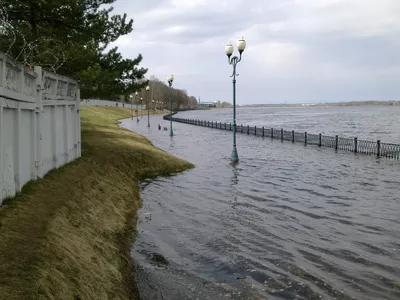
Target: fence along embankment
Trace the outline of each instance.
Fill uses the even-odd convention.
[[[266,137],[283,141],[288,141],[294,143],[302,143],[305,145],[314,145],[320,147],[332,148],[336,150],[340,150],[371,155],[386,158],[400,160],[400,144],[384,143],[379,140],[375,141],[360,140],[357,138],[346,138],[337,136],[330,136],[319,134],[314,134],[306,132],[297,132],[293,130],[290,131],[282,129],[260,127],[260,126],[239,125],[236,128],[237,133],[262,137]],[[226,123],[194,119],[177,118],[170,114],[163,117],[166,121],[171,119],[176,122],[222,130],[232,131],[234,126],[230,123]]]
[[[27,182],[41,178],[52,169],[57,168],[81,156],[80,111],[80,89],[77,81],[61,75],[43,70],[40,66],[36,66],[31,70],[13,60],[4,54],[0,52],[0,205],[3,199],[15,196]]]

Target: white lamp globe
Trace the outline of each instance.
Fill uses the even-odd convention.
[[[234,50],[233,46],[231,42],[229,42],[226,46],[225,48],[225,52],[228,57],[230,57],[233,53]]]
[[[150,89],[150,87],[148,85],[146,88],[146,91],[149,91]]]
[[[242,36],[238,41],[237,44],[238,51],[241,53],[245,50],[246,46],[246,42]]]
[[[172,74],[168,76],[167,79],[168,82],[173,82],[174,78],[174,77]]]

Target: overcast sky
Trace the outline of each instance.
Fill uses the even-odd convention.
[[[154,75],[164,82],[170,72],[175,75],[174,87],[186,89],[191,96],[201,97],[201,101],[232,101],[232,82],[230,76],[233,69],[228,63],[224,50],[226,43],[231,40],[235,47],[238,37],[244,36],[247,47],[238,66],[237,91],[237,104],[268,103],[295,103],[339,101],[400,99],[400,0],[121,0],[117,0],[114,6],[117,13],[127,13],[129,17],[134,19],[134,32],[119,39],[116,44],[124,56],[134,58],[140,52],[144,58],[141,66],[149,68],[149,76]]]

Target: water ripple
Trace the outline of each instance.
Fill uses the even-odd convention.
[[[132,251],[139,277],[138,283],[143,299],[375,299],[400,300],[400,226],[399,184],[400,164],[338,153],[327,149],[304,148],[298,145],[238,135],[240,162],[235,169],[229,163],[231,137],[229,133],[181,124],[174,124],[175,137],[171,140],[167,133],[147,128],[128,120],[123,122],[123,126],[144,134],[158,147],[196,163],[195,169],[167,178],[160,178],[142,183],[143,206],[141,210],[137,242]],[[153,263],[159,257],[165,259],[165,264]],[[163,123],[158,116],[154,123]]]

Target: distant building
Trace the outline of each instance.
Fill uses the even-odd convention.
[[[199,102],[198,105],[199,107],[206,108],[210,108],[217,107],[216,102]]]

